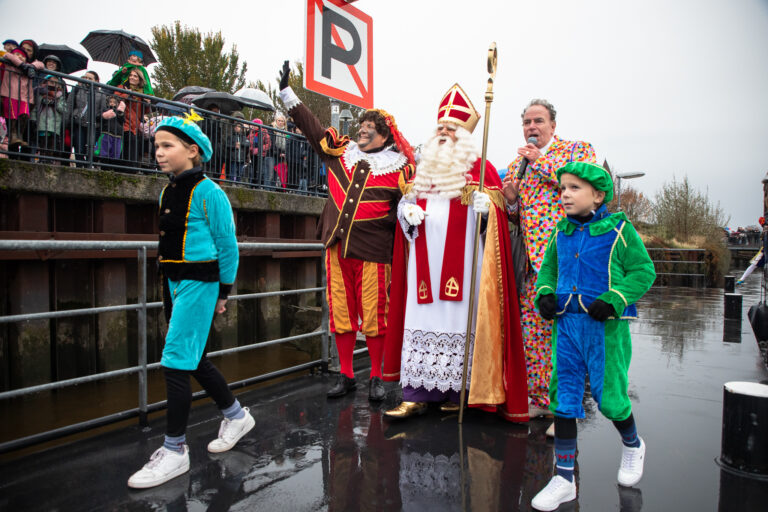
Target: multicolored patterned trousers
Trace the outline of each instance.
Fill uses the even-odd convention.
[[[553,322],[542,318],[534,305],[534,301],[536,294],[536,282],[537,276],[534,272],[530,272],[527,277],[524,288],[520,296],[520,312],[522,327],[522,333],[525,347],[528,387],[528,395],[532,405],[541,408],[549,408],[549,385],[552,368],[551,352],[551,339]]]

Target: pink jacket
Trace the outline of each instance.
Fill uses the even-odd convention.
[[[0,96],[22,101],[30,104],[34,104],[34,89],[27,74],[22,70],[17,67],[23,62],[20,57],[11,53],[7,53],[4,57],[14,65],[3,64],[4,75],[0,84]],[[37,70],[45,68],[40,61],[35,61],[31,63]]]

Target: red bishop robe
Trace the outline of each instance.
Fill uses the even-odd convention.
[[[507,421],[528,422],[527,383],[525,357],[516,289],[514,278],[507,218],[499,175],[490,162],[486,162],[484,192],[488,193],[492,202],[487,221],[481,275],[478,284],[476,330],[468,402],[469,406],[500,413]],[[398,229],[395,237],[390,294],[390,305],[384,355],[384,381],[399,381],[400,372],[407,291],[407,276],[409,248],[402,231]],[[462,191],[462,205],[470,205],[473,191],[478,190],[481,159],[477,159],[471,170],[472,180]],[[471,272],[471,261],[465,261],[466,271]]]

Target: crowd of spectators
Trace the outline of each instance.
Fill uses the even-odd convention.
[[[132,51],[126,61],[104,85],[97,73],[89,70],[78,76],[63,73],[61,60],[53,55],[39,55],[39,46],[32,40],[17,41],[9,39],[3,42],[4,51],[0,53],[0,157],[129,172],[156,172],[154,157],[154,128],[165,117],[182,113],[185,109],[177,104],[153,97],[153,89],[140,52]],[[200,127],[210,138],[214,147],[214,158],[206,164],[205,171],[213,178],[251,186],[316,192],[324,190],[324,170],[321,162],[294,124],[278,111],[269,126],[257,118],[247,122],[240,111],[222,113],[214,104],[205,115]]]
[[[756,246],[760,244],[762,233],[762,229],[756,225],[752,225],[754,226],[740,227],[734,230],[734,229],[725,228],[728,245],[741,245]]]

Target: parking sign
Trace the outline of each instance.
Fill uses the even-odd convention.
[[[306,27],[306,71],[304,77],[304,88],[363,108],[373,108],[373,102],[372,18],[343,0],[307,0]]]

